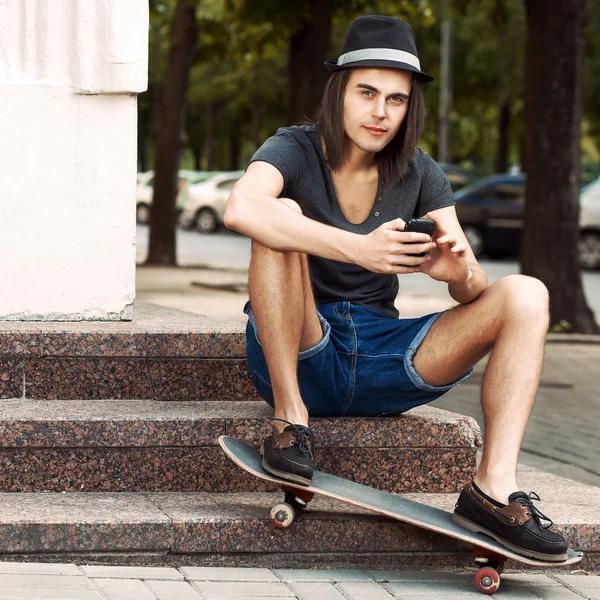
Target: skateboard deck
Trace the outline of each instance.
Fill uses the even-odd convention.
[[[450,512],[435,508],[403,497],[315,470],[311,486],[302,486],[273,476],[262,469],[262,458],[258,450],[238,439],[228,436],[219,436],[219,443],[228,457],[243,470],[263,480],[282,486],[289,494],[297,491],[300,498],[308,498],[304,504],[315,494],[321,495],[357,506],[394,519],[468,543],[473,545],[477,561],[481,564],[495,563],[496,569],[500,573],[505,559],[510,559],[526,565],[538,567],[554,567],[570,565],[581,561],[583,554],[569,548],[567,560],[558,562],[543,561],[518,554],[504,547],[488,536],[471,532],[454,523]],[[288,503],[275,506],[271,514],[273,522],[280,527],[285,526],[277,522],[278,509],[285,514]],[[486,593],[491,593],[497,589],[500,580],[491,592],[481,588],[476,578],[477,587]],[[295,511],[291,510],[291,524]]]

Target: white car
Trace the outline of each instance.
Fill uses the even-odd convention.
[[[579,257],[581,266],[586,269],[600,269],[600,177],[587,185],[582,191],[580,197],[580,236],[578,248]]]
[[[243,175],[245,171],[233,171],[219,174],[212,177],[201,183],[187,185],[184,195],[183,208],[180,217],[180,224],[185,228],[194,228],[201,233],[213,233],[223,222],[226,203],[235,184]]]
[[[153,196],[154,171],[151,170],[143,173],[138,173],[137,178],[136,203],[136,222],[139,224],[147,224],[150,222],[151,208]],[[217,171],[201,171],[179,170],[178,194],[176,204],[177,211],[181,211],[185,199],[185,191],[188,184],[201,182],[220,172]]]

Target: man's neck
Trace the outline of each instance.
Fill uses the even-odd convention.
[[[346,140],[343,163],[337,173],[339,175],[345,175],[350,174],[357,175],[359,174],[370,175],[378,169],[375,153],[367,152],[363,151],[348,140]]]
[[[346,139],[344,151],[344,158],[341,166],[336,172],[337,175],[344,175],[350,173],[356,174],[359,173],[371,173],[378,169],[375,153],[365,152],[352,143],[349,139]],[[324,155],[326,153],[324,142],[322,141]]]

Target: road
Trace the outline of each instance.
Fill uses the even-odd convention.
[[[195,232],[178,230],[177,235],[177,249],[178,263],[183,266],[210,264],[233,268],[247,268],[250,257],[250,239],[226,230],[210,235],[202,235]],[[400,275],[401,291],[426,296],[436,296],[450,300],[446,285],[436,281],[423,274]],[[600,272],[585,272],[583,276],[584,289],[588,303],[600,321]],[[519,264],[514,260],[482,260],[481,265],[485,270],[491,283],[506,275],[519,272]],[[144,226],[137,226],[137,259],[139,264],[145,259],[148,243],[148,228]]]

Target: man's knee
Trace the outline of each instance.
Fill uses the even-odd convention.
[[[284,198],[283,198],[279,200],[292,208],[298,212],[302,214],[302,210],[298,203],[290,199]]]
[[[503,305],[506,310],[507,316],[512,317],[522,316],[535,321],[541,321],[547,325],[549,309],[549,293],[544,283],[535,278],[518,274],[514,274],[502,278],[496,282],[499,291],[502,293]]]
[[[288,253],[271,249],[257,241],[252,239],[251,250],[251,254],[254,255],[260,252],[265,252],[276,256],[288,254]],[[294,200],[284,198],[279,200],[284,203],[291,208],[302,214],[302,210],[298,204]]]

